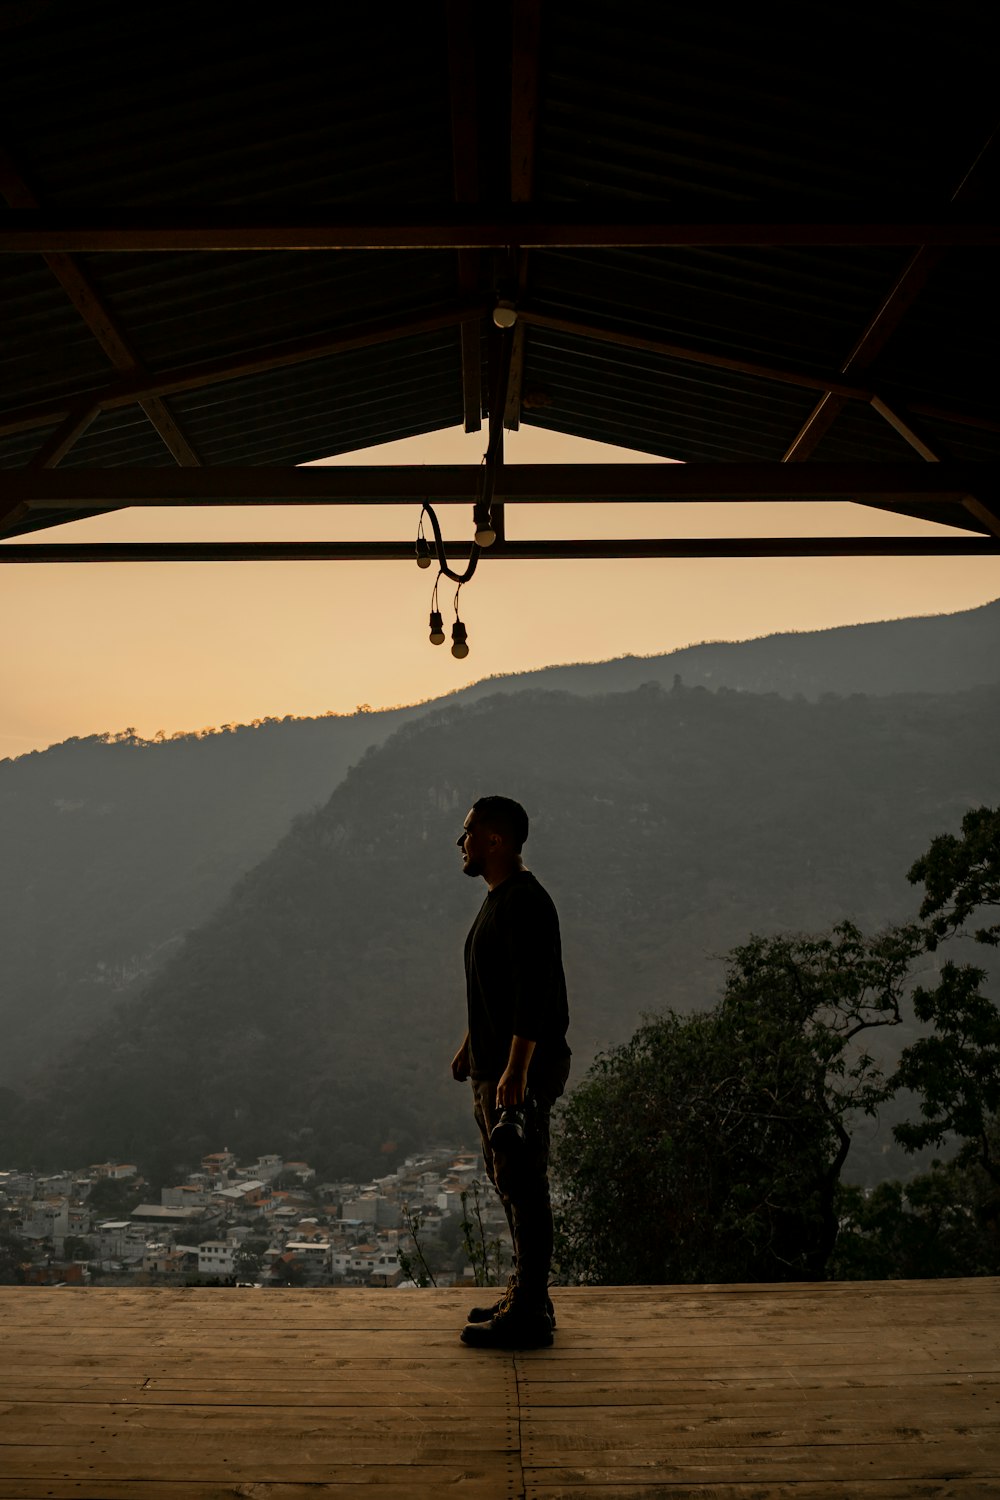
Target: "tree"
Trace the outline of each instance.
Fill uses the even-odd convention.
[[[920,1119],[895,1126],[894,1133],[907,1150],[941,1144],[956,1134],[962,1142],[957,1159],[962,1166],[977,1161],[996,1187],[1000,1189],[1000,1140],[995,1127],[1000,1104],[1000,1009],[982,990],[988,974],[982,967],[949,961],[943,964],[936,987],[915,990],[914,1007],[917,1018],[934,1029],[904,1049],[893,1083],[921,1095]],[[985,907],[1000,907],[1000,810],[981,807],[964,815],[961,839],[947,833],[933,840],[927,853],[912,866],[908,879],[925,887],[920,916],[930,919],[925,936],[926,947],[933,951],[945,938],[954,938]],[[979,945],[1000,946],[1000,922],[978,928],[970,935]],[[993,1215],[1000,1211],[1000,1202],[994,1202]]]
[[[26,1243],[18,1236],[4,1228],[0,1228],[0,1285],[23,1284],[25,1278],[23,1265],[30,1260],[30,1252]]]
[[[236,1249],[233,1257],[234,1273],[237,1280],[253,1280],[260,1271],[269,1243],[267,1239],[246,1239]]]
[[[920,910],[921,918],[930,918],[927,946],[933,951],[940,939],[960,929],[971,916],[983,907],[1000,907],[1000,810],[983,807],[971,810],[963,817],[961,839],[946,833],[933,840],[927,853],[915,862],[908,874],[911,884],[924,883],[925,895]],[[978,930],[973,935],[976,941],[996,946],[1000,943],[1000,926],[999,922]]]
[[[136,1183],[141,1180],[133,1177],[119,1180],[101,1178],[93,1184],[87,1196],[87,1206],[92,1213],[106,1217],[126,1217],[138,1206],[142,1196],[141,1188],[137,1188]]]
[[[620,1283],[800,1279],[822,1276],[837,1234],[836,1186],[851,1143],[845,1119],[854,1111],[874,1112],[890,1090],[881,1068],[858,1040],[870,1028],[897,1024],[909,966],[922,944],[919,929],[904,926],[867,939],[848,922],[821,938],[755,937],[729,955],[725,994],[708,1014],[681,1016],[671,1010],[646,1022],[626,1045],[602,1056],[569,1098],[556,1128],[555,1168],[562,1195],[558,1210],[559,1251],[564,1271],[584,1280]]]
[[[290,1287],[301,1287],[306,1281],[306,1270],[302,1263],[292,1255],[286,1253],[276,1260],[272,1268],[272,1277],[275,1283]]]
[[[993,1194],[991,1181],[976,1163],[966,1166],[953,1162],[935,1162],[930,1171],[903,1182],[883,1181],[867,1195],[857,1186],[841,1186],[839,1197],[840,1230],[829,1268],[835,1279],[893,1279],[996,1275],[1000,1272],[1000,1237],[987,1209]]]

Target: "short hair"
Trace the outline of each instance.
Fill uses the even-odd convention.
[[[524,808],[515,800],[503,796],[492,795],[479,798],[473,803],[472,809],[492,830],[501,834],[511,842],[518,853],[521,849],[528,836],[529,826],[528,816]]]

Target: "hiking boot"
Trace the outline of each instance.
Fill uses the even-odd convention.
[[[468,1315],[468,1323],[473,1324],[486,1323],[496,1316],[507,1306],[513,1291],[516,1286],[516,1282],[513,1277],[509,1281],[505,1293],[495,1302],[489,1306],[477,1306],[470,1309]],[[545,1310],[549,1318],[552,1330],[556,1329],[556,1317],[551,1298],[546,1295],[545,1302]]]
[[[508,1303],[517,1284],[516,1276],[512,1274],[509,1278],[506,1289],[499,1299],[489,1306],[477,1306],[470,1309],[468,1316],[468,1323],[481,1323],[488,1322],[502,1310]]]
[[[528,1349],[548,1347],[553,1344],[553,1324],[543,1305],[527,1305],[517,1297],[515,1288],[501,1308],[486,1322],[469,1322],[461,1333],[461,1341],[472,1347],[504,1349]]]

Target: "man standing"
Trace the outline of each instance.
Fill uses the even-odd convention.
[[[478,798],[467,816],[458,845],[463,851],[463,872],[471,878],[483,877],[489,891],[465,943],[469,1030],[451,1065],[455,1080],[473,1079],[475,1117],[482,1136],[486,1170],[502,1201],[512,1235],[515,1265],[505,1295],[491,1307],[473,1309],[461,1337],[465,1343],[479,1347],[524,1348],[551,1345],[555,1319],[547,1291],[553,1244],[553,1224],[548,1182],[549,1120],[552,1105],[562,1092],[569,1072],[568,1009],[557,912],[550,897],[524,865],[520,854],[528,833],[528,816],[519,803],[503,796]]]

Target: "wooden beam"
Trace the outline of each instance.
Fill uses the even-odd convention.
[[[512,348],[510,369],[504,411],[504,424],[507,429],[513,431],[519,430],[524,378],[524,367],[526,347],[526,325],[519,320],[512,331]]]
[[[846,500],[867,503],[894,501],[960,504],[970,493],[989,505],[1000,490],[1000,465],[993,463],[812,463],[795,467],[781,463],[669,463],[497,465],[494,496],[508,503],[600,503],[619,499],[657,502]],[[0,472],[0,504],[24,502],[39,508],[85,509],[103,505],[172,506],[282,504],[399,504],[431,498],[435,503],[468,505],[480,490],[481,465],[340,466],[318,465],[298,467],[129,468],[50,470],[8,470]]]
[[[475,11],[465,0],[447,0],[447,29],[453,189],[456,203],[473,203],[479,198],[479,120],[476,82],[477,58],[473,20]],[[462,322],[460,330],[464,428],[466,432],[480,431],[482,425],[481,350],[481,314],[477,313]],[[481,255],[475,251],[459,250],[457,254],[458,287],[461,300],[470,302],[480,289],[481,273]]]
[[[510,196],[512,204],[528,204],[533,197],[538,103],[539,62],[542,0],[512,0],[512,44],[509,165],[510,171]],[[526,325],[519,319],[514,329],[504,414],[505,425],[510,431],[519,429],[524,379],[524,367],[527,336]],[[518,257],[517,274],[517,302],[520,307],[527,294],[529,275],[529,253],[522,249]]]
[[[872,406],[927,462],[936,463],[946,461],[946,454],[939,444],[932,445],[916,427],[911,417],[905,416],[878,397],[873,397]],[[961,504],[968,514],[993,537],[1000,537],[1000,505],[995,500],[988,504],[981,499],[971,495],[963,498]]]
[[[985,528],[993,537],[1000,538],[1000,504],[996,500],[989,506],[975,496],[966,496],[962,503],[967,512]]]
[[[31,467],[45,469],[54,468],[88,428],[99,413],[99,407],[89,400],[85,400],[75,407],[42,446],[31,461]]]
[[[939,537],[792,537],[559,540],[500,542],[481,554],[481,560],[535,561],[646,558],[865,557],[1000,556],[1000,538],[943,535]],[[414,564],[413,541],[396,542],[205,542],[53,544],[0,543],[0,563],[33,563],[337,561],[399,561]],[[447,542],[448,558],[466,558],[471,550],[468,542]]]
[[[64,419],[72,405],[87,399],[104,411],[123,408],[151,397],[172,395],[389,342],[457,326],[472,316],[479,318],[488,310],[485,298],[471,303],[454,303],[445,308],[372,321],[339,334],[289,341],[269,348],[127,380],[20,410],[0,419],[0,435],[8,435],[47,426]]]
[[[201,461],[178,425],[176,420],[163,399],[159,397],[148,397],[141,400],[140,404],[145,414],[179,465],[193,467],[201,465]]]
[[[725,356],[715,351],[678,344],[660,337],[637,333],[631,327],[603,320],[555,315],[527,304],[519,310],[519,321],[529,326],[643,351],[666,357],[816,391],[836,390],[848,398],[869,402],[873,392],[869,386],[840,380],[831,375],[811,375],[790,368]]]
[[[768,205],[755,205],[756,213],[739,219],[705,217],[703,202],[697,218],[685,215],[682,205],[649,203],[629,212],[616,203],[610,209],[542,206],[445,205],[436,211],[416,208],[402,212],[305,219],[276,214],[261,218],[249,218],[245,210],[197,210],[181,217],[143,209],[70,214],[23,209],[0,214],[0,252],[19,254],[328,251],[347,249],[501,249],[513,245],[529,248],[812,246],[905,246],[992,247],[1000,244],[1000,225],[987,215],[949,210],[891,212],[884,203],[839,208],[836,215],[818,213],[814,205],[772,210]]]
[[[0,496],[0,539],[6,533],[10,533],[24,520],[30,516],[30,506],[15,496]],[[65,519],[73,519],[72,515]]]
[[[510,196],[512,204],[528,204],[533,198],[538,98],[539,64],[542,0],[512,0],[512,53],[510,131]]]

